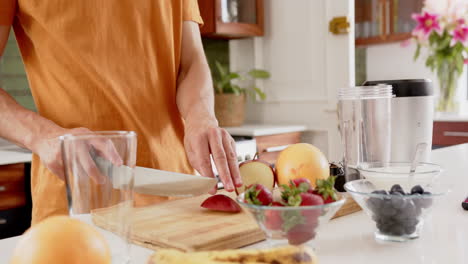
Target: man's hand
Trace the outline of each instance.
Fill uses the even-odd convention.
[[[96,182],[102,184],[106,182],[106,177],[102,175],[91,156],[90,152],[92,147],[98,152],[96,153],[109,160],[113,163],[118,166],[122,165],[122,160],[111,141],[107,139],[92,139],[88,140],[79,140],[73,145],[77,160],[79,162],[78,167],[80,171],[80,175],[86,175]],[[93,132],[85,128],[65,129],[60,128],[41,136],[32,144],[32,151],[38,155],[45,166],[54,174],[63,180],[65,179],[61,143],[59,136],[67,134],[88,134]]]
[[[186,123],[184,144],[189,161],[194,169],[195,169],[203,176],[210,177],[214,177],[214,175],[211,164],[210,153],[212,156],[220,178],[223,183],[224,187],[227,191],[234,191],[234,188],[242,186],[238,165],[234,141],[226,130],[219,128],[216,121],[203,120],[199,120],[192,123]],[[216,186],[210,193],[216,193]]]

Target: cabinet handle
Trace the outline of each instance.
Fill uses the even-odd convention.
[[[2,192],[6,190],[6,187],[4,186],[0,186],[0,192]]]
[[[450,131],[446,131],[442,134],[445,136],[450,137],[468,137],[468,132],[462,132]]]
[[[291,145],[289,143],[288,145],[278,146],[266,148],[263,152],[265,153],[266,152],[274,152],[281,151],[285,149],[289,146]]]
[[[0,218],[0,226],[2,224],[6,224],[7,222],[7,220],[3,218]]]

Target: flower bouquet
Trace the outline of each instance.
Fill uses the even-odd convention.
[[[468,54],[468,0],[426,0],[421,13],[412,14],[413,19],[418,23],[412,32],[413,38],[417,44],[414,59],[416,60],[420,55],[421,48],[425,48],[429,51],[426,60],[426,66],[436,73],[440,86],[440,95],[436,110],[440,112],[456,112],[459,106],[454,100],[458,81],[463,71],[464,64],[468,62],[467,58]]]

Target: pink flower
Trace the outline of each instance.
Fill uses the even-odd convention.
[[[464,60],[464,64],[468,64],[468,58],[465,58]]]
[[[458,25],[453,31],[451,34],[452,34],[451,46],[453,46],[458,42],[459,42],[465,46],[468,44],[468,26],[467,26],[464,24],[458,24]]]
[[[440,35],[441,31],[442,31],[438,21],[439,16],[436,14],[431,14],[427,12],[425,12],[421,15],[422,14],[413,14],[412,17],[418,23],[416,27],[413,31],[414,36],[418,34],[416,33],[422,33],[423,36],[426,37],[433,31],[437,31]]]

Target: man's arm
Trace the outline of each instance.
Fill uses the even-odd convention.
[[[19,145],[35,151],[36,149],[35,143],[38,142],[38,138],[42,137],[47,134],[54,133],[61,133],[64,129],[58,126],[49,120],[42,117],[36,113],[25,108],[20,105],[4,90],[0,88],[0,136]],[[10,28],[9,26],[0,25],[0,55],[2,55],[8,39]]]
[[[214,102],[213,87],[209,68],[204,53],[198,24],[190,21],[185,21],[183,25],[182,44],[182,50],[177,92],[177,105],[186,125],[184,142],[187,155],[190,162],[193,167],[204,176],[210,177],[214,177],[211,165],[210,154],[212,155],[218,172],[226,190],[233,191],[235,186],[240,187],[242,183],[238,169],[237,158],[234,141],[227,131],[219,127],[214,112]]]

